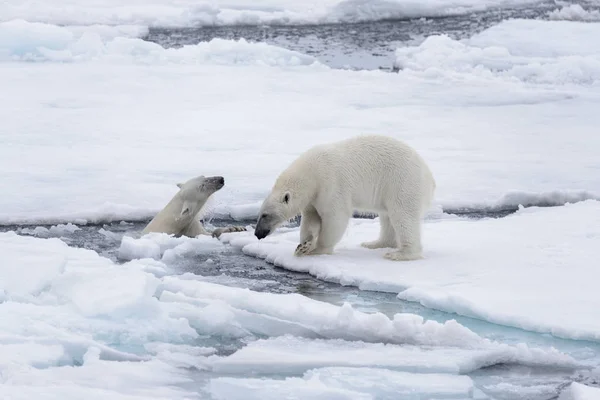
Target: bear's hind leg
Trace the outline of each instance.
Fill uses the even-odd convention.
[[[406,261],[422,259],[421,230],[421,225],[420,214],[417,212],[411,213],[405,210],[394,215],[390,215],[390,221],[396,233],[396,238],[399,250],[386,253],[383,258],[395,261]]]
[[[378,239],[373,241],[365,242],[361,243],[361,246],[366,248],[373,249],[395,247],[397,246],[396,234],[389,217],[386,213],[379,213],[380,227],[380,234]]]
[[[310,254],[315,248],[318,234],[321,227],[321,219],[316,209],[312,206],[308,206],[301,214],[300,239],[300,243],[297,247],[294,253],[295,256],[301,256]]]

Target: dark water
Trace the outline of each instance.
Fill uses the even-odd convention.
[[[145,39],[160,44],[165,47],[180,47],[184,45],[191,45],[217,38],[238,40],[242,38],[248,41],[267,43],[313,56],[323,63],[334,68],[355,69],[374,69],[393,70],[394,52],[397,47],[416,44],[428,36],[438,34],[446,34],[455,39],[467,38],[503,20],[513,18],[534,18],[545,19],[548,12],[561,7],[551,0],[545,2],[512,9],[496,9],[477,13],[439,18],[422,18],[346,24],[309,25],[293,26],[239,26],[168,29],[151,29]],[[584,2],[587,8],[593,7],[594,3]]]

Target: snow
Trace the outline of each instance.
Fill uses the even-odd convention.
[[[398,371],[384,370],[373,368],[354,368],[334,367],[312,370],[305,374],[307,379],[319,380],[331,386],[350,388],[361,392],[366,391],[378,398],[385,397],[407,396],[416,392],[428,397],[468,397],[473,390],[473,383],[470,377],[441,374],[417,374]]]
[[[182,236],[178,238],[171,235],[160,233],[150,233],[140,238],[136,238],[129,236],[122,236],[118,255],[119,259],[128,261],[139,258],[151,258],[157,260],[162,260],[167,262],[171,259],[181,256],[188,256],[193,254],[212,253],[223,249],[218,240],[208,236],[199,236],[193,240]]]
[[[558,400],[593,400],[600,399],[600,388],[592,387],[588,386],[575,382],[574,382],[569,385],[569,387],[562,392]]]
[[[564,6],[559,9],[554,10],[548,13],[548,17],[552,20],[559,20],[582,21],[600,21],[600,10],[587,10],[583,8],[580,4],[569,4],[571,5]]]
[[[135,63],[156,65],[165,63],[230,65],[235,64],[263,64],[275,66],[298,65],[311,64],[315,61],[312,57],[262,43],[249,43],[243,39],[237,41],[218,39],[176,49],[166,49],[155,43],[148,42],[138,38],[122,36],[123,29],[113,28],[103,30],[98,27],[80,27],[76,29],[41,23],[32,23],[22,20],[14,20],[0,24],[0,49],[0,61],[38,61],[82,62],[86,61]]]
[[[92,346],[83,356],[83,362],[81,366],[55,366],[47,368],[31,367],[24,366],[8,368],[3,371],[3,379],[0,388],[0,394],[3,398],[18,399],[76,399],[80,398],[93,399],[110,399],[129,400],[156,399],[191,399],[194,394],[173,386],[190,381],[184,373],[169,365],[158,360],[153,360],[145,362],[113,362],[99,359],[98,350]]]
[[[346,304],[340,307],[295,294],[271,294],[208,282],[192,274],[173,271],[160,261],[145,259],[116,264],[92,251],[70,247],[57,238],[45,239],[0,232],[0,246],[5,260],[0,275],[0,351],[4,356],[1,362],[0,395],[9,398],[79,398],[88,391],[91,398],[196,398],[187,385],[194,380],[193,370],[231,373],[251,367],[258,371],[296,371],[301,374],[313,368],[355,366],[370,368],[393,366],[407,372],[457,374],[505,362],[571,369],[586,368],[586,364],[552,348],[531,348],[524,344],[513,346],[485,339],[455,321],[440,323],[411,314],[399,313],[390,318],[380,313],[363,313]],[[323,393],[342,392],[336,380],[344,381],[345,370],[325,369],[310,374],[328,387]],[[217,354],[213,338],[244,339],[248,345],[230,355]],[[364,379],[387,381],[399,377],[384,370],[379,375],[365,370]],[[440,390],[447,392],[449,386],[469,381],[465,378],[449,378]],[[217,381],[216,386],[229,384]]]
[[[438,184],[435,209],[509,209],[522,205],[554,205],[600,197],[600,163],[595,150],[600,144],[595,128],[599,124],[596,64],[600,50],[584,38],[600,35],[593,24],[564,21],[512,21],[495,26],[471,39],[488,49],[506,43],[499,60],[521,60],[508,72],[472,66],[472,47],[435,36],[419,46],[402,50],[414,55],[411,67],[397,74],[374,71],[336,71],[297,53],[262,44],[218,40],[174,50],[132,38],[102,36],[92,31],[78,35],[59,27],[38,32],[39,26],[14,20],[2,26],[10,33],[2,42],[3,60],[22,60],[0,63],[5,103],[0,112],[4,124],[3,145],[0,149],[1,181],[0,224],[55,224],[79,221],[91,223],[125,220],[149,220],[177,191],[176,183],[191,176],[217,174],[225,177],[226,186],[212,197],[205,216],[253,219],[277,175],[302,151],[316,144],[374,131],[402,139],[420,151],[432,168]],[[433,46],[431,64],[418,57],[437,41],[458,62],[439,62],[439,46]],[[553,40],[534,45],[544,35],[550,35]],[[41,57],[46,62],[21,62]],[[556,60],[540,65],[540,59]],[[18,183],[20,190],[9,189]]]
[[[501,219],[472,220],[465,218],[445,218],[424,224],[424,259],[409,263],[397,263],[386,260],[381,256],[388,250],[370,250],[360,247],[360,243],[377,237],[379,230],[378,221],[354,220],[334,255],[297,258],[292,253],[299,240],[299,229],[272,235],[261,241],[257,240],[251,232],[224,234],[221,239],[243,249],[246,254],[262,258],[278,266],[295,271],[307,272],[321,279],[346,285],[357,286],[362,289],[395,292],[402,299],[418,302],[428,307],[473,317],[496,323],[573,339],[600,340],[600,321],[592,317],[600,305],[597,293],[597,281],[600,277],[595,261],[600,230],[600,201],[591,200],[575,204],[552,208],[528,208]]]
[[[503,21],[467,40],[475,46],[505,46],[514,56],[549,57],[557,57],[577,55],[598,55],[600,51],[600,44],[594,42],[587,44],[580,42],[582,38],[596,36],[600,30],[598,24],[590,24],[566,21],[521,20],[516,19]]]
[[[195,0],[168,1],[164,0],[127,0],[123,1],[111,0],[55,0],[50,4],[43,0],[32,0],[25,2],[18,0],[5,0],[0,5],[0,20],[25,19],[34,22],[46,22],[59,25],[138,25],[156,27],[185,27],[226,25],[303,24],[353,22],[406,18],[431,17],[465,14],[499,8],[538,4],[540,0],[334,0],[309,1],[287,0],[262,0],[258,5],[241,0],[216,0],[199,2]]]
[[[159,299],[163,302],[171,302],[189,304],[198,304],[197,298],[210,299],[211,308],[221,309],[223,316],[228,315],[229,319],[213,320],[209,312],[197,312],[186,316],[203,322],[196,327],[213,333],[215,329],[222,334],[237,336],[241,331],[246,331],[273,336],[284,334],[289,331],[301,336],[337,338],[375,342],[454,346],[484,346],[487,342],[455,321],[448,321],[442,324],[413,314],[398,314],[391,319],[380,313],[367,314],[357,311],[350,304],[345,304],[341,307],[315,301],[298,294],[292,294],[273,297],[274,294],[246,291],[235,288],[225,287],[196,279],[193,274],[185,274],[175,278],[168,276],[164,277],[162,289]],[[243,329],[236,328],[230,318],[246,321]],[[233,329],[228,331],[230,324]]]
[[[277,400],[291,395],[295,398],[307,398],[321,400],[372,400],[371,396],[362,393],[341,388],[332,388],[320,382],[305,381],[299,378],[288,378],[284,380],[253,379],[218,378],[212,380],[210,385],[211,393],[215,399],[222,400]]]
[[[292,393],[301,398],[312,398],[316,395],[324,399],[347,399],[409,398],[417,393],[422,398],[472,398],[473,386],[472,380],[465,376],[461,376],[441,374],[417,374],[373,368],[345,368],[325,368],[308,371],[302,378],[286,378],[285,380],[263,379],[215,378],[210,383],[211,392],[216,398],[229,399],[279,399],[287,394]]]
[[[41,226],[32,229],[30,228],[23,228],[19,230],[19,234],[33,235],[37,237],[51,237],[49,236],[59,237],[65,234],[73,233],[81,229],[77,226],[69,222],[66,224],[62,224],[54,225],[48,228]]]
[[[279,374],[298,374],[310,369],[337,366],[349,368],[367,368],[376,367],[414,373],[431,373],[464,374],[489,366],[505,363],[515,363],[525,365],[537,365],[551,367],[568,368],[575,365],[562,355],[549,353],[534,355],[526,348],[491,345],[462,348],[441,346],[437,347],[398,345],[379,343],[351,342],[342,340],[310,340],[294,337],[285,336],[281,337],[254,341],[230,356],[214,362],[213,371],[229,374],[244,371],[252,371],[256,373]],[[272,360],[281,360],[275,364]]]
[[[429,37],[417,47],[399,48],[396,53],[396,64],[399,68],[431,74],[446,74],[450,71],[460,75],[465,74],[489,77],[495,76],[511,79],[516,79],[529,83],[539,83],[559,85],[573,83],[594,84],[600,81],[600,45],[581,39],[600,35],[600,24],[586,24],[563,21],[508,20],[468,39],[460,41],[454,40],[445,35],[435,35]]]

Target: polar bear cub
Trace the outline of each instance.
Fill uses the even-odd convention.
[[[272,233],[281,224],[301,214],[300,242],[295,251],[296,256],[323,254],[332,254],[335,246],[341,239],[355,211],[379,213],[380,229],[379,239],[361,244],[371,249],[384,248],[396,248],[383,256],[390,260],[413,260],[422,258],[421,229],[422,220],[432,201],[436,185],[431,171],[421,156],[412,148],[403,142],[389,137],[377,135],[364,135],[332,143],[318,145],[301,154],[277,179],[271,192],[262,204],[254,235],[260,240]]]
[[[198,219],[198,215],[206,203],[210,196],[219,190],[224,186],[224,178],[220,176],[209,177],[199,176],[189,180],[184,183],[178,183],[179,190],[170,201],[150,222],[142,231],[142,235],[153,232],[172,234],[178,237],[182,236],[195,237],[199,235],[211,235],[203,226]],[[241,227],[230,227],[226,228],[219,228],[212,233],[212,237],[219,237],[221,233],[230,232],[238,232],[246,229]]]

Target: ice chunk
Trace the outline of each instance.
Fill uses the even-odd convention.
[[[150,233],[138,239],[128,236],[123,236],[119,250],[118,257],[123,260],[130,260],[142,258],[150,258],[167,262],[172,261],[178,257],[189,256],[195,254],[207,254],[216,251],[223,251],[223,245],[216,239],[206,235],[200,235],[196,238],[191,238],[183,236],[179,237],[162,233]]]
[[[199,370],[210,370],[210,365],[207,356],[214,354],[216,349],[207,347],[195,346],[180,344],[174,344],[162,343],[148,343],[144,345],[145,349],[146,349],[160,360],[180,368],[195,368]]]
[[[38,248],[31,252],[40,239],[25,237],[19,237],[18,245],[12,245],[17,235],[13,232],[0,233],[0,246],[3,250],[3,264],[0,270],[0,287],[7,296],[21,298],[30,295],[39,295],[41,291],[46,290],[57,276],[65,271],[67,260],[63,254]],[[65,243],[57,239],[47,239],[54,247],[67,248]]]
[[[425,1],[411,0],[324,0],[317,2],[307,2],[287,0],[264,0],[259,3],[249,3],[243,0],[215,0],[209,3],[199,3],[193,0],[180,0],[176,2],[164,0],[137,1],[97,0],[90,1],[74,0],[55,0],[51,6],[42,0],[31,0],[24,4],[18,0],[5,0],[0,6],[0,16],[4,19],[22,18],[32,21],[53,23],[63,25],[90,25],[94,24],[117,25],[128,24],[164,27],[190,27],[240,24],[245,25],[282,24],[311,24],[368,21],[386,19],[431,17],[465,14],[491,9],[540,3],[539,0],[432,0]]]
[[[114,242],[121,242],[123,238],[123,234],[119,234],[114,232],[112,232],[103,228],[101,228],[97,231],[101,234],[106,237],[107,240]]]
[[[244,318],[246,326],[251,329],[252,318],[265,320],[264,324],[270,323],[271,327],[258,325],[254,328],[272,336],[282,334],[277,325],[284,324],[289,329],[296,327],[298,335],[338,338],[376,342],[458,346],[476,346],[484,344],[485,340],[452,319],[442,324],[413,314],[396,314],[392,320],[381,313],[368,314],[355,310],[348,302],[341,307],[307,298],[298,294],[277,294],[257,292],[218,285],[197,280],[168,277],[163,278],[161,301],[187,302],[193,304],[213,304],[224,310],[217,313],[229,318],[227,322],[239,327],[238,318]],[[206,314],[204,323],[210,326],[217,324],[210,321],[210,314]],[[223,308],[225,303],[229,306],[226,312]],[[197,310],[193,312],[199,315]]]
[[[559,397],[559,400],[595,400],[600,399],[600,388],[587,386],[576,382],[573,382],[563,391]]]
[[[61,237],[65,235],[69,235],[81,229],[77,226],[71,223],[63,224],[54,225],[48,228],[42,226],[38,226],[34,228],[20,228],[16,231],[21,234],[31,235],[33,236],[45,238],[52,237]]]
[[[482,368],[498,364],[508,364],[541,365],[571,369],[578,364],[559,354],[540,352],[534,355],[524,347],[516,347],[492,345],[476,348],[413,346],[338,340],[311,340],[288,336],[255,341],[228,357],[213,360],[213,370],[222,373],[240,373],[251,370],[255,373],[270,374],[299,374],[314,368],[335,367],[367,367],[388,368],[398,371],[423,373],[466,374]]]
[[[559,9],[556,9],[547,14],[550,20],[560,20],[583,21],[600,21],[600,10],[591,10],[589,11],[585,9],[579,4],[570,4],[564,6]]]
[[[307,65],[315,62],[313,57],[264,43],[250,43],[243,39],[235,40],[214,39],[209,42],[202,42],[196,45],[185,46],[178,49],[172,48],[166,49],[157,44],[136,38],[118,36],[112,32],[107,33],[95,27],[75,29],[79,36],[73,34],[74,29],[41,23],[32,23],[22,20],[14,20],[0,23],[0,61],[20,60],[27,61],[46,61],[77,62],[95,60],[101,60],[107,62],[120,62],[148,64],[202,64],[235,65],[242,64],[280,66]]]
[[[90,271],[68,271],[53,283],[54,290],[60,290],[63,300],[67,300],[83,315],[90,316],[123,317],[134,314],[140,315],[153,312],[157,307],[156,300],[153,296],[159,284],[159,280],[150,274],[133,269],[123,269],[117,273],[108,273],[102,270]]]
[[[306,380],[298,378],[287,378],[284,380],[258,379],[215,378],[210,381],[209,389],[213,397],[218,400],[279,400],[283,398],[288,398],[291,394],[294,398],[303,399],[328,400],[371,400],[374,398],[366,394],[342,388],[335,388],[329,387],[318,381]]]
[[[565,383],[562,381],[553,381],[547,382],[548,378],[544,377],[547,381],[541,384],[536,384],[534,379],[530,376],[528,377],[524,377],[526,382],[522,384],[517,384],[506,382],[484,385],[482,389],[493,398],[505,398],[509,397],[510,399],[519,400],[550,398],[556,398],[560,387]]]
[[[505,47],[513,56],[532,57],[545,57],[549,58],[565,56],[591,56],[600,54],[600,43],[595,42],[586,44],[581,41],[586,37],[595,37],[600,31],[600,27],[596,24],[566,21],[548,21],[529,19],[513,19],[504,21],[477,34],[466,41],[471,45],[482,48],[491,47]]]
[[[433,373],[421,374],[377,368],[331,367],[311,370],[304,374],[304,379],[321,382],[330,387],[347,389],[372,395],[375,399],[384,398],[409,398],[417,396],[424,398],[470,398],[473,391],[473,381],[468,376]]]
[[[440,76],[452,71],[456,73],[492,78],[516,79],[528,82],[551,84],[589,84],[600,80],[600,47],[595,45],[589,46],[583,44],[582,38],[600,35],[600,28],[592,24],[560,21],[512,20],[505,21],[463,41],[456,41],[445,35],[431,36],[417,47],[403,47],[396,50],[396,65],[403,70],[423,72],[429,76]]]
[[[174,386],[189,381],[184,372],[159,360],[151,360],[143,363],[135,362],[123,362],[117,363],[98,359],[98,349],[91,348],[85,355],[82,366],[66,366],[42,369],[13,369],[2,375],[5,379],[0,387],[0,397],[21,400],[34,398],[39,399],[76,399],[80,398],[101,399],[109,398],[118,400],[169,399],[187,399],[194,394]],[[98,379],[99,375],[106,379]]]

